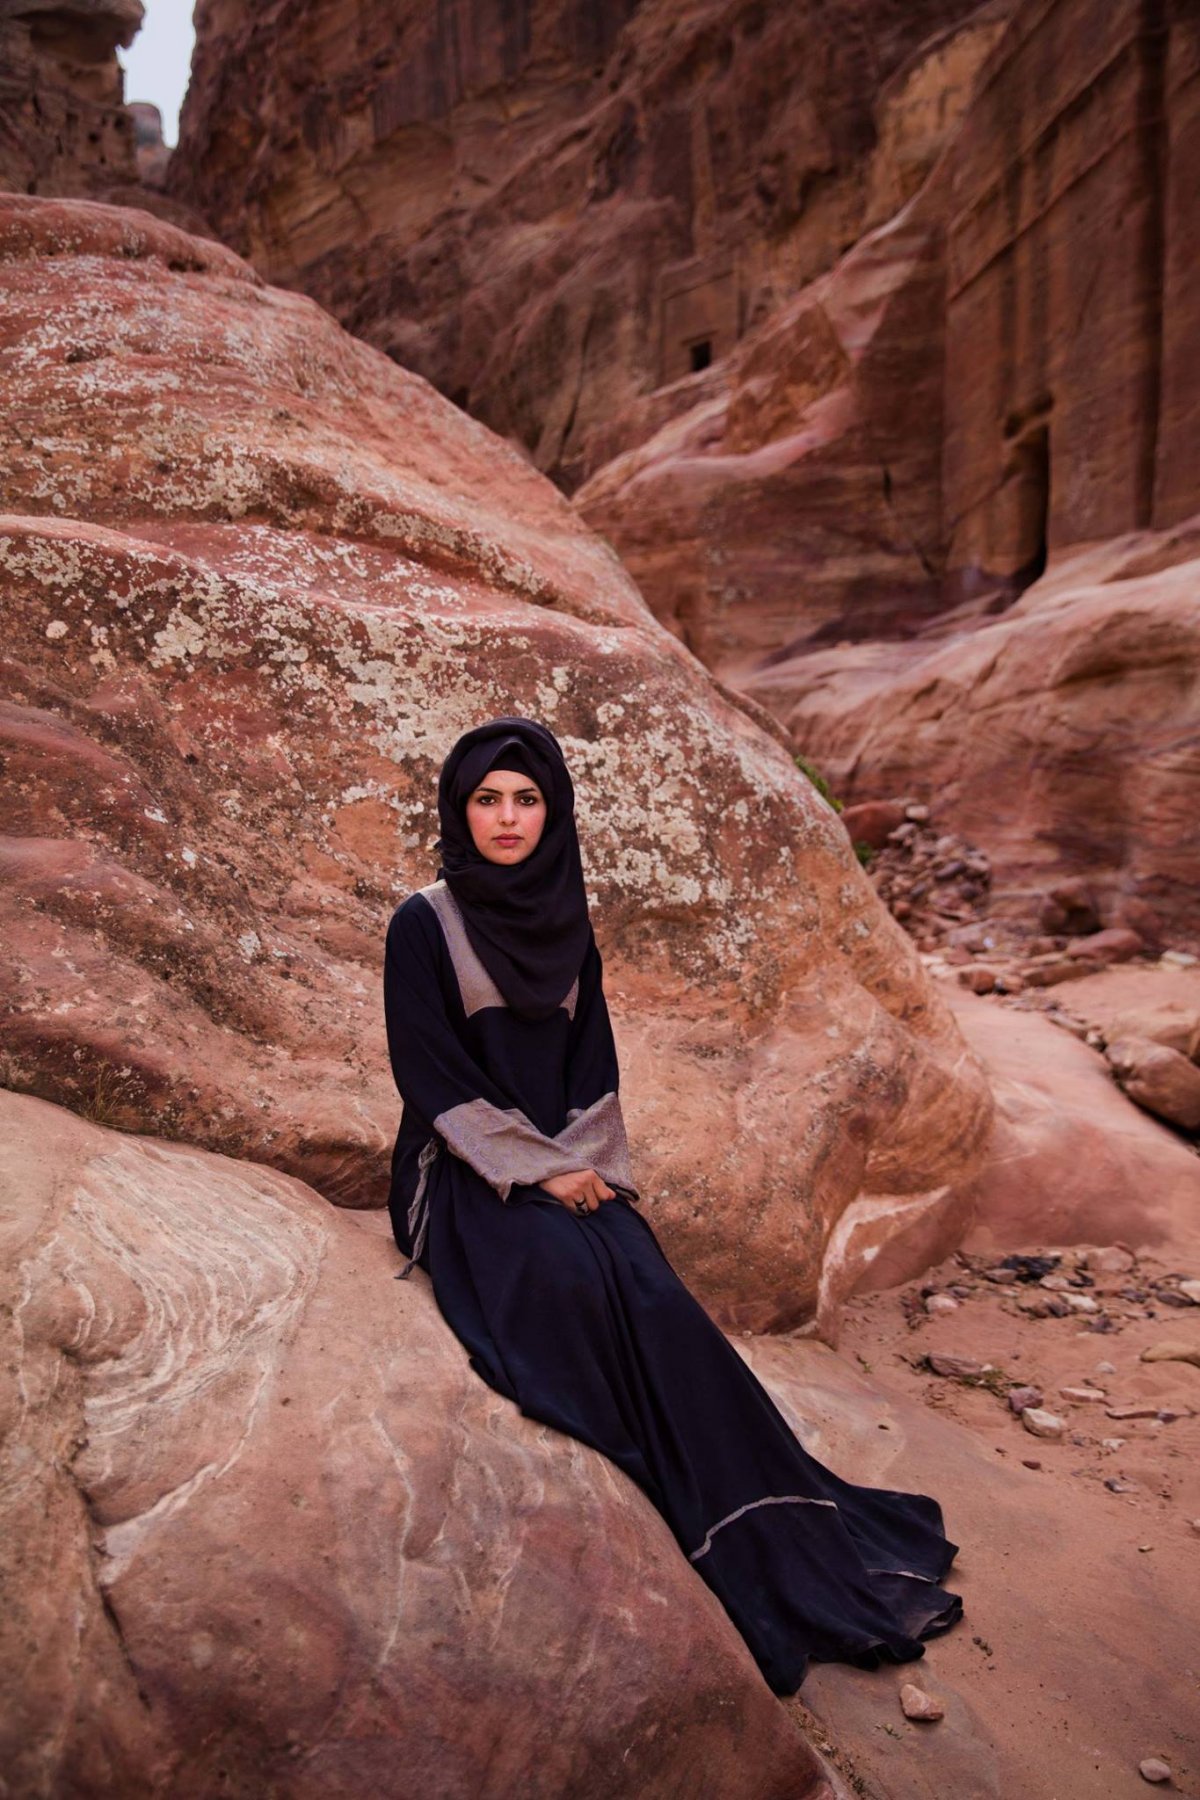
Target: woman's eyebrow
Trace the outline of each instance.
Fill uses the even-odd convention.
[[[504,791],[482,783],[476,791],[478,793],[501,793]],[[511,791],[517,794],[536,793],[540,792],[536,787],[531,785]]]

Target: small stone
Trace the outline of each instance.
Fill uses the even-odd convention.
[[[929,1694],[912,1683],[904,1683],[900,1690],[900,1703],[905,1716],[910,1719],[931,1722],[941,1719],[944,1715],[944,1703],[937,1697]]]
[[[1032,1434],[1041,1438],[1054,1440],[1062,1437],[1065,1430],[1065,1423],[1061,1418],[1045,1409],[1029,1406],[1021,1412],[1021,1420],[1026,1429]]]
[[[1195,1518],[1190,1521],[1190,1526],[1192,1531],[1195,1535],[1200,1536],[1200,1518]]]
[[[925,1301],[925,1311],[931,1316],[949,1313],[958,1310],[959,1302],[949,1294],[930,1294]]]
[[[1069,1292],[1061,1296],[1070,1311],[1083,1314],[1095,1314],[1101,1311],[1099,1304],[1091,1295]]]
[[[1087,1250],[1085,1267],[1093,1274],[1127,1274],[1135,1267],[1136,1258],[1125,1245],[1111,1245]]]
[[[1102,1360],[1097,1363],[1094,1371],[1098,1374],[1114,1374],[1116,1370],[1115,1366],[1110,1361]]]
[[[1064,1386],[1059,1389],[1060,1395],[1065,1399],[1079,1403],[1097,1403],[1104,1404],[1108,1397],[1103,1391],[1093,1388]]]
[[[1115,1419],[1125,1421],[1156,1418],[1158,1413],[1158,1408],[1154,1405],[1135,1403],[1123,1405],[1106,1407],[1106,1416]]]
[[[1041,1390],[1031,1385],[1022,1385],[1009,1389],[1007,1395],[1008,1403],[1014,1414],[1019,1414],[1028,1407],[1036,1408],[1041,1405],[1043,1397]]]
[[[1114,1453],[1124,1447],[1127,1441],[1126,1439],[1118,1437],[1109,1437],[1101,1440],[1101,1448],[1108,1453]]]
[[[1140,1360],[1144,1362],[1179,1361],[1200,1367],[1200,1344],[1191,1344],[1178,1340],[1165,1340],[1148,1347],[1141,1352]]]
[[[941,1352],[930,1352],[925,1359],[928,1367],[934,1373],[943,1377],[959,1379],[970,1376],[980,1376],[983,1372],[983,1364],[975,1359],[964,1356]]]
[[[1193,1304],[1200,1305],[1200,1280],[1185,1280],[1180,1283],[1177,1291]]]
[[[1133,1492],[1137,1491],[1137,1484],[1129,1482],[1119,1477],[1105,1479],[1104,1485],[1108,1490],[1117,1493]]]
[[[1040,1459],[1032,1458],[1024,1458],[1022,1461],[1022,1466],[1028,1469],[1037,1471],[1042,1469],[1042,1464]]]
[[[1069,1291],[1070,1283],[1067,1277],[1058,1273],[1051,1273],[1041,1278],[1039,1285],[1044,1289],[1056,1292]]]
[[[1157,1757],[1151,1757],[1142,1760],[1139,1764],[1139,1773],[1147,1782],[1156,1784],[1170,1781],[1172,1772],[1169,1764]]]
[[[1127,960],[1144,949],[1144,942],[1138,933],[1126,927],[1112,927],[1071,939],[1067,945],[1067,954],[1084,960],[1103,964]]]

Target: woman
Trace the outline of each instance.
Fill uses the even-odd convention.
[[[618,1096],[618,1066],[587,905],[570,776],[553,733],[527,718],[499,718],[465,733],[440,772],[439,879],[397,908],[387,932],[385,1000],[391,1062],[405,1108],[393,1159],[390,1211],[400,1249],[429,1272],[438,1304],[481,1376],[528,1414],[599,1449],[642,1487],[671,1527],[685,1555],[721,1599],[776,1693],[794,1693],[812,1660],[842,1660],[869,1667],[923,1656],[922,1640],[961,1617],[961,1600],[938,1585],[956,1554],[933,1498],[854,1485],[835,1476],[805,1451],[763,1388],[675,1273],[639,1211]]]

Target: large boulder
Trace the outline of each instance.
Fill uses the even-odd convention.
[[[877,900],[834,813],[779,746],[650,615],[612,554],[521,456],[339,328],[310,301],[267,288],[231,253],[133,211],[10,197],[0,201],[4,450],[12,515],[0,524],[5,616],[4,1082],[105,1121],[274,1164],[353,1206],[379,1206],[398,1107],[385,1062],[379,1001],[381,936],[393,904],[432,877],[436,770],[457,733],[487,716],[516,710],[542,716],[561,737],[578,782],[585,856],[622,1051],[628,1112],[646,1211],[706,1300],[745,1329],[792,1326],[829,1314],[902,1219],[920,1217],[938,1255],[959,1232],[991,1119],[988,1088],[908,940]]]
[[[0,1093],[0,1240],[4,1247],[0,1560],[6,1601],[0,1619],[0,1749],[7,1793],[191,1797],[283,1793],[296,1800],[421,1793],[457,1800],[667,1798],[706,1790],[737,1800],[833,1800],[816,1758],[767,1687],[738,1634],[641,1492],[597,1453],[525,1419],[479,1380],[441,1320],[424,1275],[398,1287],[390,1244],[286,1175],[174,1145],[118,1135],[35,1100]]]

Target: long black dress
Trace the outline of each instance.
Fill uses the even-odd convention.
[[[922,1639],[949,1628],[962,1614],[961,1599],[939,1586],[958,1548],[945,1537],[940,1505],[928,1496],[859,1486],[839,1478],[806,1452],[764,1389],[672,1268],[637,1205],[618,1095],[618,1066],[594,937],[575,986],[550,1018],[533,1023],[512,1013],[474,953],[449,888],[441,880],[409,898],[391,917],[386,949],[385,1004],[392,1067],[405,1108],[394,1154],[390,1209],[397,1244],[429,1273],[438,1304],[480,1375],[528,1414],[599,1449],[641,1486],[662,1514],[689,1560],[722,1601],[775,1693],[794,1693],[812,1661],[840,1660],[868,1667],[923,1656]],[[618,1194],[582,1219],[536,1185],[540,1178],[592,1166]]]

